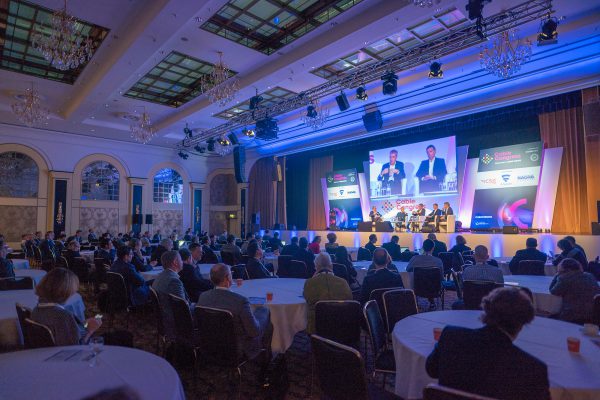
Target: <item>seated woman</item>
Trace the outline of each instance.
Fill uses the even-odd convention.
[[[338,243],[336,242],[337,238],[337,234],[331,232],[327,234],[327,237],[328,243],[325,244],[325,249],[327,253],[331,254],[335,254],[335,251],[338,246]]]
[[[471,251],[471,248],[468,246],[466,246],[466,239],[461,235],[457,235],[456,238],[456,245],[452,247],[449,251],[454,253],[457,254],[462,254],[462,252],[467,251]]]
[[[551,283],[549,289],[550,293],[563,298],[562,305],[558,318],[565,321],[582,324],[587,322],[591,322],[592,316],[592,311],[595,295],[600,293],[600,289],[595,277],[591,274],[583,271],[581,264],[577,260],[570,258],[564,258],[558,266],[558,271]]]
[[[79,285],[78,277],[71,271],[64,268],[54,268],[44,276],[34,291],[39,298],[38,304],[32,311],[31,319],[48,327],[52,333],[57,346],[85,344],[102,323],[100,319],[92,318],[82,321],[71,312],[71,308],[65,306],[68,299],[78,291]]]
[[[308,248],[313,254],[318,255],[320,252],[320,250],[321,236],[318,236],[318,235],[314,237],[312,241],[309,245]]]
[[[346,246],[338,246],[335,252],[335,259],[337,264],[341,264],[345,266],[347,271],[348,280],[348,284],[352,290],[359,289],[360,285],[356,279],[357,273],[356,269],[354,267],[347,250]]]

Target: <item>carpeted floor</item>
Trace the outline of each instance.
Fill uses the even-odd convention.
[[[198,361],[196,369],[189,358],[191,351],[180,351],[178,356],[169,360],[180,376],[184,387],[187,399],[238,399],[237,377],[222,370],[204,366]],[[295,337],[293,344],[285,353],[288,372],[289,386],[286,398],[290,400],[303,399],[320,399],[320,392],[318,386],[318,380],[311,374],[312,366],[309,336],[304,332],[298,332]],[[134,347],[156,354],[156,318],[150,310],[116,316],[111,329],[126,329],[134,335]],[[261,384],[257,379],[258,365],[250,363],[242,368],[242,380],[239,389],[239,399],[259,400],[267,398]],[[82,290],[82,295],[86,305],[86,315],[93,315],[98,312],[95,297],[90,291]],[[364,349],[364,336],[361,341],[361,353],[366,359],[367,370],[366,375],[371,380],[371,355],[370,348]],[[393,393],[395,376],[389,374],[385,379],[385,389]],[[445,308],[448,309],[455,298],[454,293],[446,293]],[[425,299],[420,299],[419,304],[420,311],[427,311],[428,303]],[[104,324],[99,333],[109,330],[109,318],[105,315]],[[379,374],[376,378],[377,385],[381,385],[383,377]],[[371,347],[368,339],[366,347]]]

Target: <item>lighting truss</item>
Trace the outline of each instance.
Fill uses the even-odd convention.
[[[290,98],[269,106],[242,113],[232,118],[228,122],[207,130],[203,135],[188,139],[184,139],[177,147],[190,147],[211,137],[216,137],[236,129],[240,129],[268,116],[272,117],[290,112],[300,108],[304,108],[310,103],[310,99],[320,99],[347,89],[355,88],[367,82],[378,81],[382,75],[391,70],[397,72],[410,69],[422,64],[427,64],[433,59],[437,59],[485,42],[487,38],[524,24],[546,18],[555,12],[552,5],[552,0],[532,0],[518,5],[483,19],[481,22],[455,31],[451,30],[448,34],[380,61],[376,61],[354,69],[350,72],[339,76]]]

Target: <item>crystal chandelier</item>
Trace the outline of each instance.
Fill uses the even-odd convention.
[[[319,100],[311,100],[305,112],[303,113],[302,118],[303,121],[306,125],[314,130],[321,128],[325,123],[329,115],[329,110],[322,107]]]
[[[530,59],[532,51],[531,44],[529,40],[522,41],[518,38],[516,28],[499,33],[494,39],[492,46],[488,48],[482,48],[480,55],[480,63],[487,71],[501,78],[507,79],[520,70],[522,64]]]
[[[221,107],[233,100],[239,90],[239,81],[235,78],[229,78],[234,74],[223,61],[223,53],[218,51],[219,58],[218,62],[214,66],[210,74],[203,76],[201,80],[201,91],[206,94],[207,94],[211,103],[218,103]]]
[[[136,122],[132,122],[130,126],[131,136],[133,138],[138,142],[145,144],[149,142],[153,137],[155,133],[148,113],[144,111]]]
[[[413,4],[416,6],[423,7],[432,7],[434,3],[437,4],[438,4],[442,1],[440,0],[413,0]]]
[[[16,96],[19,101],[12,104],[11,107],[13,113],[21,122],[30,127],[37,124],[46,119],[48,119],[49,111],[41,105],[41,97],[38,91],[34,89],[32,84],[31,88],[26,90],[24,94]]]
[[[92,40],[87,36],[84,37],[78,29],[79,22],[72,16],[67,13],[67,1],[65,0],[63,9],[55,11],[52,16],[50,22],[50,28],[42,26],[37,26],[34,33],[30,36],[33,48],[39,51],[50,64],[55,68],[63,71],[76,68],[83,64],[92,58],[93,52],[93,47]],[[43,31],[49,31],[49,35]]]

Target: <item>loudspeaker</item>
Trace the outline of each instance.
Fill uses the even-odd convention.
[[[597,201],[597,220],[600,224],[600,201]]]
[[[153,221],[153,215],[151,214],[146,214],[145,217],[145,224],[153,224],[152,219]]]
[[[132,224],[137,225],[143,224],[142,223],[143,216],[140,214],[134,214],[132,217]]]
[[[593,222],[591,223],[592,227],[592,235],[600,235],[600,222]]]
[[[341,94],[335,97],[336,101],[341,112],[342,112],[350,108],[350,106],[347,98],[345,94],[342,92]]]
[[[251,224],[256,225],[260,225],[260,213],[253,213],[251,216]]]
[[[379,110],[371,112],[364,115],[362,117],[365,128],[369,132],[378,130],[382,128],[383,123],[381,113]]]
[[[502,231],[503,234],[518,234],[519,232],[519,230],[517,226],[503,226]]]
[[[246,160],[245,147],[241,146],[238,146],[234,148],[233,156],[234,154],[234,168],[235,176],[237,183],[244,183],[245,175],[245,162]]]

